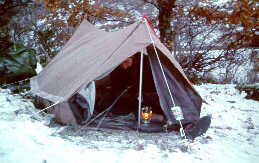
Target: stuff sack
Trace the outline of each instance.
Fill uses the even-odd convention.
[[[10,83],[32,77],[32,76],[36,75],[36,71],[35,71],[37,63],[35,52],[34,50],[24,46],[25,45],[19,44],[15,44],[9,48],[6,52],[2,52],[0,55],[0,84],[6,83]]]

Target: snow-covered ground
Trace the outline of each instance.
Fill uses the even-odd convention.
[[[134,131],[124,131],[103,129],[97,132],[92,128],[84,130],[71,126],[59,126],[51,121],[51,115],[42,114],[37,116],[38,110],[35,109],[32,103],[18,95],[11,95],[8,90],[0,89],[0,162],[3,163],[59,163],[57,162],[68,163],[85,162],[89,163],[130,162],[199,162],[221,163],[223,162],[246,163],[258,162],[259,158],[259,102],[245,99],[245,94],[237,91],[233,85],[217,85],[207,84],[196,87],[208,104],[202,106],[202,115],[212,114],[212,124],[205,136],[197,138],[191,142],[186,142],[180,139],[179,134],[174,132],[168,133],[159,133],[153,134],[137,133]]]

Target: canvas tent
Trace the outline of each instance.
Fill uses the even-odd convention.
[[[54,103],[55,112],[57,119],[63,123],[68,124],[73,124],[77,123],[76,117],[71,106],[68,102],[78,91],[86,100],[89,106],[85,106],[89,110],[84,114],[92,115],[94,107],[95,93],[94,81],[102,78],[111,72],[127,58],[141,51],[148,56],[156,89],[159,96],[159,101],[162,109],[167,119],[172,121],[175,124],[179,123],[175,118],[170,110],[172,106],[176,105],[182,108],[184,119],[182,124],[194,121],[200,119],[200,111],[202,100],[200,96],[189,82],[181,67],[170,52],[160,41],[152,30],[147,21],[140,21],[133,24],[124,29],[114,32],[106,32],[96,28],[86,20],[84,20],[71,38],[53,60],[35,77],[31,78],[31,90],[34,94],[39,96]],[[159,56],[160,60],[156,57]]]

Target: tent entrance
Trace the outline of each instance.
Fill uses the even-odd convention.
[[[109,107],[124,90],[127,89],[127,92],[121,96],[117,103],[113,107],[110,113],[115,115],[119,115],[124,116],[131,113],[135,116],[135,121],[138,121],[138,127],[140,122],[140,108],[143,106],[147,106],[152,107],[152,110],[155,115],[157,114],[162,115],[159,117],[165,117],[163,112],[160,107],[159,100],[154,83],[151,67],[149,61],[148,56],[144,55],[141,55],[141,53],[137,53],[129,58],[133,60],[133,65],[127,69],[123,69],[123,62],[106,77],[100,80],[95,81],[96,85],[97,92],[96,97],[96,103],[95,108],[97,112],[101,112],[105,109]],[[140,104],[139,99],[143,99]]]
[[[136,78],[132,88],[129,88],[129,92],[135,89],[135,94],[139,96],[128,96],[128,100],[124,98],[120,104],[117,104],[122,106],[117,114],[125,115],[124,108],[125,108],[126,112],[131,109],[135,111],[135,129],[141,128],[140,121],[136,122],[139,118],[140,107],[145,105],[145,97],[153,93],[157,95],[153,97],[153,101],[157,101],[155,105],[160,108],[155,111],[160,110],[158,113],[163,115],[165,120],[170,120],[174,124],[181,126],[180,122],[175,119],[170,109],[173,106],[179,106],[184,109],[183,112],[184,117],[183,124],[187,124],[191,122],[196,121],[199,119],[201,100],[200,96],[196,93],[185,78],[181,74],[181,73],[163,53],[158,48],[156,49],[160,59],[160,64],[156,57],[156,53],[154,48],[151,45],[147,47],[148,56],[144,55],[143,58],[143,72],[141,73],[141,53],[134,54],[134,65],[138,65],[134,70]],[[111,74],[104,79],[96,81],[97,87],[97,99],[96,110],[101,109],[98,105],[98,99],[100,99],[100,95],[103,96],[108,96],[109,99],[112,93],[107,93],[114,90],[111,85]],[[117,81],[120,82],[114,85],[120,85],[124,81],[128,81],[126,73],[121,75],[117,76]],[[101,86],[99,87],[99,83],[104,83],[109,85],[105,88],[109,91],[101,91],[99,90],[105,87]],[[140,105],[138,99],[144,99]],[[143,88],[139,89],[141,85],[141,79],[143,84]],[[132,108],[128,103],[136,105]],[[165,84],[165,76],[168,81]],[[161,72],[161,65],[164,72]],[[174,101],[169,97],[173,96]],[[113,71],[117,71],[119,66],[118,67]],[[107,104],[103,109],[108,107]],[[139,74],[143,74],[142,78]],[[169,88],[172,94],[168,91]]]

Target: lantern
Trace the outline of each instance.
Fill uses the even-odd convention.
[[[152,115],[152,112],[151,107],[143,107],[142,110],[142,119],[143,123],[148,124],[146,123],[150,123]]]

